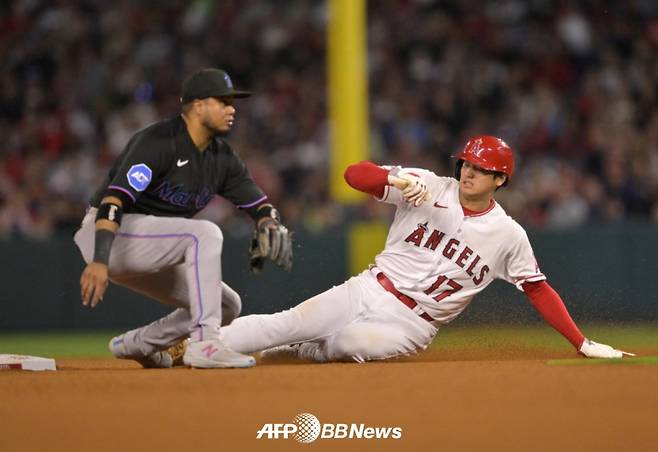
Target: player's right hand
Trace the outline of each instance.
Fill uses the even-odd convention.
[[[402,191],[403,197],[407,203],[412,203],[415,207],[419,207],[424,202],[431,199],[431,194],[426,184],[420,176],[402,170],[395,175],[389,174],[388,179],[389,183]]]
[[[80,280],[82,304],[85,306],[89,306],[94,307],[101,301],[109,283],[108,267],[104,264],[96,262],[92,262],[87,265],[83,272]]]
[[[585,339],[579,350],[580,353],[589,358],[621,358],[625,355],[631,356],[635,356],[634,354],[615,349],[613,347],[595,342],[588,339]]]

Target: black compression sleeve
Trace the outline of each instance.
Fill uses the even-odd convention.
[[[103,196],[106,197],[112,196],[121,200],[124,211],[129,205],[130,207],[133,203],[133,199],[124,192],[118,189],[108,188]]]
[[[95,242],[93,262],[101,263],[108,266],[109,261],[111,248],[115,237],[115,233],[109,230],[105,229],[97,229],[95,233]]]
[[[265,202],[256,206],[244,209],[257,223],[261,218],[267,217],[271,217],[280,222],[281,222],[280,214],[277,209],[272,206],[273,205]]]
[[[98,207],[96,218],[96,221],[101,220],[108,220],[120,225],[122,220],[123,212],[123,208],[120,206],[111,202],[103,203]]]
[[[269,212],[269,210],[267,206],[272,207],[272,205],[264,201],[254,206],[242,209],[255,221],[259,221],[257,220],[262,217],[262,213],[263,213],[265,209]]]

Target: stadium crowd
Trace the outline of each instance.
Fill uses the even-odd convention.
[[[160,118],[178,114],[180,82],[186,74],[205,66],[226,68],[238,87],[252,90],[256,96],[236,103],[239,117],[228,141],[250,167],[253,176],[281,209],[286,223],[295,228],[321,229],[341,224],[353,210],[361,216],[391,215],[389,210],[368,199],[355,209],[339,205],[330,199],[327,180],[329,145],[326,92],[325,37],[328,14],[325,1],[147,1],[143,2],[88,0],[69,1],[17,0],[0,5],[0,179],[0,237],[47,238],[56,232],[74,230],[93,191],[134,132]],[[443,175],[451,174],[451,156],[471,135],[485,133],[502,136],[516,151],[518,170],[511,185],[500,192],[499,200],[511,215],[528,227],[567,227],[632,220],[658,221],[658,3],[653,0],[606,1],[514,0],[479,1],[381,0],[368,2],[368,53],[371,160],[427,168]],[[224,201],[216,200],[202,213],[232,232],[251,229],[247,219]]]

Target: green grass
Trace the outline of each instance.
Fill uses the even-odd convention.
[[[507,325],[495,326],[447,326],[440,329],[433,346],[444,348],[472,348],[479,347],[487,349],[494,349],[504,347],[527,349],[554,350],[563,350],[568,343],[563,337],[549,326],[540,324],[536,325],[511,326]],[[589,338],[595,341],[608,344],[621,349],[658,349],[658,329],[655,325],[643,324],[614,325],[594,324],[581,326],[581,331]]]
[[[469,326],[449,325],[440,329],[433,346],[446,350],[453,349],[476,348],[495,351],[501,348],[529,350],[564,351],[569,345],[563,337],[548,326],[538,325]],[[0,334],[0,354],[23,354],[50,357],[111,357],[107,347],[107,341],[118,333],[114,331],[96,331],[92,332],[62,332],[10,333]],[[652,355],[658,350],[658,328],[654,325],[645,324],[611,325],[581,325],[582,332],[592,340],[608,344],[626,351],[650,350]],[[655,356],[647,356],[621,360],[626,363],[654,364]],[[589,363],[593,364],[600,360],[567,360],[550,361],[553,364]]]
[[[118,333],[111,331],[99,331],[95,332],[51,332],[0,334],[0,354],[19,354],[49,357],[111,357],[107,347],[109,340]]]
[[[550,360],[546,363],[550,365],[621,365],[658,365],[658,356],[644,356],[640,357],[625,357],[621,359],[566,359]]]

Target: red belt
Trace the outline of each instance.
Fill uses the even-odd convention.
[[[413,310],[418,306],[418,303],[413,299],[403,294],[396,289],[394,285],[386,275],[382,271],[376,275],[377,280],[384,289],[392,294],[404,304],[408,307]],[[434,322],[434,319],[425,312],[421,312],[423,313],[418,315],[425,320],[429,322]]]

